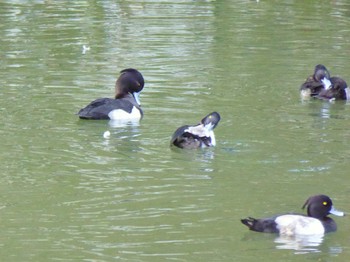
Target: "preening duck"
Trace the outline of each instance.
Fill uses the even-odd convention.
[[[346,81],[339,77],[331,77],[330,80],[331,85],[329,86],[327,82],[324,85],[325,88],[316,96],[315,97],[319,99],[331,101],[336,100],[349,100],[350,98],[350,92],[348,87]]]
[[[321,91],[325,89],[325,85],[331,86],[330,85],[330,76],[329,72],[325,66],[321,64],[319,64],[315,66],[315,67],[313,75],[309,76],[303,84],[301,85],[300,90],[300,94],[302,99],[308,99],[308,98],[317,96]]]
[[[192,149],[197,148],[201,148],[215,146],[216,144],[215,136],[213,130],[217,125],[220,120],[220,115],[216,112],[212,112],[203,118],[199,124],[195,125],[185,125],[178,128],[174,133],[171,140],[171,145],[181,148]]]
[[[78,113],[79,118],[84,119],[89,119],[98,120],[102,119],[121,120],[139,120],[143,117],[143,112],[140,105],[139,95],[144,86],[144,79],[141,73],[137,70],[132,68],[128,68],[121,71],[121,73],[115,84],[115,98],[100,98],[93,101],[88,105],[84,108],[81,109]]]

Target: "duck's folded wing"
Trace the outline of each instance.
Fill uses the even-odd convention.
[[[132,111],[133,105],[132,103],[127,100],[121,99],[101,98],[93,101],[88,105],[84,108],[81,109],[78,113],[79,117],[83,119],[109,119],[109,118],[108,114],[112,111],[116,109],[121,109],[129,113]]]
[[[198,136],[192,134],[186,131],[187,130],[189,126],[182,126],[175,131],[171,139],[171,144],[181,148],[196,148],[200,147],[201,143],[198,139]]]

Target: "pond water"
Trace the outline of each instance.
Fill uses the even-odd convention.
[[[318,63],[326,64],[332,75],[339,75],[349,82],[350,18],[350,4],[347,0],[331,1],[252,1],[204,1],[150,1],[61,1],[0,1],[0,32],[1,78],[0,109],[2,122],[1,135],[0,261],[256,261],[258,257],[263,261],[346,261],[350,259],[350,222],[347,216],[335,218],[339,230],[318,239],[287,239],[273,235],[250,232],[239,221],[246,216],[261,217],[283,212],[302,212],[301,207],[308,196],[320,193],[329,195],[338,209],[348,213],[350,134],[350,106],[342,102],[300,101],[298,88]],[[107,121],[86,121],[77,119],[76,112],[97,97],[112,97],[115,80],[121,69],[133,67],[141,71],[147,83],[140,97],[145,116],[139,124],[117,126]],[[169,147],[170,137],[177,127],[186,124],[194,124],[211,111],[219,112],[222,118],[216,130],[217,147],[204,150],[174,150]],[[106,130],[112,132],[109,140],[102,137]]]

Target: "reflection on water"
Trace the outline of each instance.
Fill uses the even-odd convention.
[[[323,233],[322,235],[302,236],[304,235],[290,236],[280,236],[276,238],[274,242],[277,244],[276,248],[279,249],[284,249],[295,250],[297,255],[298,254],[303,254],[307,253],[320,252],[319,246],[322,244],[324,237]]]
[[[324,242],[324,235],[303,236],[300,235],[296,236],[281,236],[277,237],[274,241],[277,245],[276,244],[276,249],[291,250],[295,250],[294,254],[299,254],[316,253],[325,251]],[[343,252],[343,250],[341,247],[334,246],[328,247],[329,253],[333,255],[337,255]]]
[[[338,119],[347,119],[347,115],[343,115],[346,111],[346,106],[349,106],[349,102],[343,101],[335,101],[331,102],[327,101],[322,101],[315,99],[313,99],[306,102],[304,101],[301,103],[306,104],[307,104],[309,109],[311,110],[310,115],[317,117],[316,119],[315,117],[316,122],[319,118],[324,119],[331,119],[329,118]],[[323,122],[326,123],[328,122]]]
[[[326,119],[330,118],[330,107],[329,109],[330,103],[324,102],[326,103],[322,103],[322,106],[320,110],[320,117]]]
[[[324,103],[320,101],[299,102],[298,88],[305,75],[304,70],[318,63],[332,64],[342,76],[349,72],[348,61],[339,55],[350,51],[349,32],[349,1],[250,1],[246,0],[216,1],[207,0],[199,1],[172,0],[166,1],[86,1],[8,1],[0,1],[1,63],[1,82],[0,107],[2,119],[0,157],[1,218],[0,261],[47,261],[51,260],[104,261],[150,261],[159,260],[190,261],[256,261],[257,257],[269,261],[293,260],[295,256],[282,250],[287,247],[296,251],[320,254],[317,261],[328,261],[329,253],[349,256],[347,236],[340,231],[319,243],[315,240],[270,240],[276,236],[256,235],[249,241],[240,241],[243,230],[237,221],[241,214],[282,210],[280,203],[293,203],[296,198],[318,191],[334,194],[340,202],[346,203],[349,187],[344,181],[348,180],[350,136],[348,123],[350,107],[341,103]],[[145,115],[140,123],[123,123],[103,121],[80,121],[74,113],[93,97],[104,97],[110,95],[117,71],[129,67],[140,68],[148,84],[143,93]],[[198,120],[197,116],[214,110],[222,112],[223,119],[216,134],[218,146],[205,150],[170,150],[170,137],[179,123]],[[339,230],[350,231],[348,223],[339,221]],[[264,210],[262,201],[270,203],[269,210]],[[275,245],[279,246],[279,252],[271,252]],[[102,137],[106,130],[110,132],[107,138]]]
[[[129,126],[136,127],[140,125],[140,120],[136,119],[137,120],[126,120],[128,121],[122,120],[110,120],[108,121],[108,125],[113,128],[125,127]]]

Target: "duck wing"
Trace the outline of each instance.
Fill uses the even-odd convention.
[[[134,106],[129,100],[125,99],[100,98],[93,101],[88,105],[84,108],[83,108],[78,112],[78,116],[82,119],[110,119],[108,115],[111,111],[118,109],[122,109],[130,114]]]

